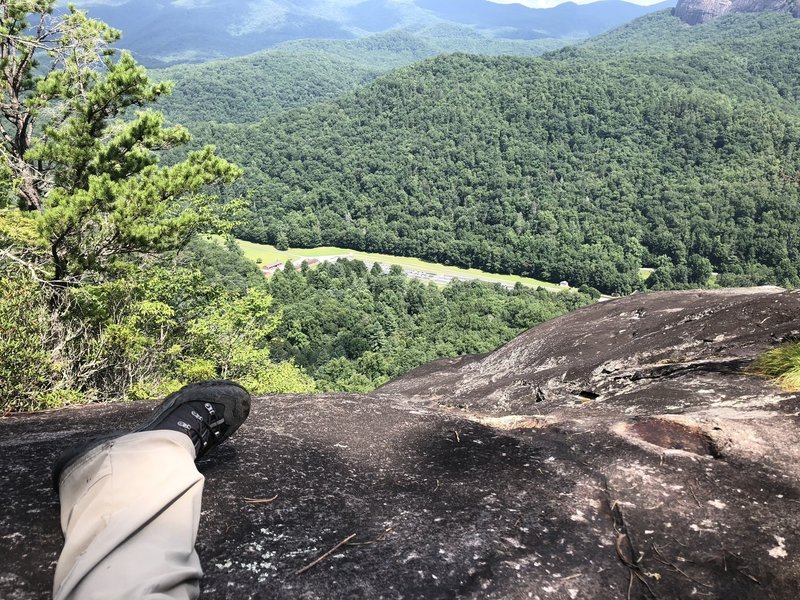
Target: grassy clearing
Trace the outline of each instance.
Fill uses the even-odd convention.
[[[419,259],[356,251],[335,247],[322,247],[310,249],[290,249],[286,251],[279,251],[274,246],[257,244],[240,240],[236,240],[247,257],[263,265],[289,260],[293,261],[314,258],[336,256],[358,260],[376,262],[392,265],[398,265],[406,269],[410,269],[453,277],[461,277],[480,280],[493,283],[509,283],[514,284],[518,282],[528,286],[561,289],[558,285],[530,278],[508,275],[491,274],[477,269],[463,269],[424,261]]]
[[[770,378],[787,391],[800,391],[800,342],[793,342],[778,347],[764,354],[755,361],[750,369],[753,373]]]

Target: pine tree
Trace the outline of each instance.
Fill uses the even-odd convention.
[[[223,232],[231,226],[228,217],[235,202],[222,205],[208,193],[209,186],[234,180],[241,170],[216,155],[212,146],[191,153],[181,162],[159,165],[160,152],[188,142],[189,132],[181,126],[166,126],[162,115],[144,107],[170,91],[169,83],[154,83],[128,53],[111,48],[121,34],[73,7],[57,8],[54,0],[0,0],[0,207],[16,204],[18,209],[0,210],[0,349],[9,366],[0,370],[0,410],[24,410],[61,405],[93,398],[155,397],[200,376],[218,376],[227,367],[203,356],[203,372],[190,368],[197,362],[188,325],[214,303],[236,302],[236,294],[207,284],[200,271],[178,267],[175,255],[197,232]],[[307,379],[290,364],[266,364],[266,343],[261,339],[236,345],[235,338],[227,348],[253,360],[237,362],[235,374],[252,383],[254,389],[308,387]],[[224,333],[236,332],[237,323],[231,322]]]
[[[161,114],[141,108],[170,91],[169,83],[153,83],[128,52],[119,53],[110,46],[121,37],[119,32],[70,6],[64,14],[57,14],[54,0],[0,0],[0,85],[2,89],[0,144],[5,170],[0,169],[0,181],[15,198],[23,211],[38,212],[39,229],[48,249],[50,279],[58,285],[71,284],[88,271],[99,273],[114,266],[120,259],[135,253],[161,251],[182,246],[194,233],[210,226],[220,226],[211,198],[202,193],[207,185],[234,180],[240,169],[215,155],[213,147],[190,153],[185,161],[168,167],[158,165],[158,152],[188,142],[189,132],[181,126],[166,127]]]

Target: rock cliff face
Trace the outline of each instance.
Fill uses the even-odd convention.
[[[795,0],[679,0],[674,10],[673,14],[691,25],[703,23],[729,12],[764,12],[771,11],[792,13],[795,17],[800,17],[800,3]]]
[[[800,294],[770,288],[710,292],[679,292],[636,295],[585,308],[536,327],[490,355],[442,361],[422,367],[368,395],[277,396],[256,399],[250,419],[235,437],[199,464],[207,479],[198,548],[205,569],[204,598],[457,598],[538,599],[681,598],[795,600],[800,584],[800,394],[787,393],[745,372],[753,357],[785,340],[800,339]],[[47,597],[61,538],[48,472],[53,456],[94,432],[131,427],[151,409],[142,403],[83,407],[0,419],[0,557],[0,599],[21,600]],[[356,537],[303,574],[296,572],[354,533]]]

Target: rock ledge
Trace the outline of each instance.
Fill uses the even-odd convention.
[[[773,288],[754,289],[636,295],[585,308],[536,327],[490,355],[441,361],[422,367],[368,395],[275,396],[256,399],[250,420],[232,440],[200,463],[207,480],[198,550],[206,571],[204,598],[504,598],[576,599],[641,598],[795,599],[800,588],[800,398],[745,373],[752,358],[781,341],[800,338],[800,295]],[[148,403],[92,406],[0,419],[0,502],[5,509],[0,517],[0,597],[9,600],[46,599],[60,543],[56,499],[49,488],[48,467],[59,450],[95,432],[129,427],[147,415]],[[294,573],[352,534],[356,537],[307,572]]]

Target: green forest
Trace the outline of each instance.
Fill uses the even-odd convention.
[[[228,123],[253,123],[285,110],[309,105],[324,99],[332,99],[365,84],[394,69],[444,53],[453,52],[468,52],[486,55],[537,55],[564,45],[566,40],[547,39],[527,40],[502,40],[486,38],[468,28],[442,24],[414,32],[398,30],[354,40],[302,40],[286,42],[275,48],[247,56],[192,65],[184,65],[151,71],[153,78],[175,82],[172,94],[159,100],[156,106],[170,121],[183,123],[193,129],[193,124],[201,122]]]
[[[324,391],[368,391],[418,366],[439,358],[482,353],[495,349],[536,324],[594,302],[599,294],[593,289],[554,291],[517,284],[511,290],[496,283],[460,282],[440,286],[411,279],[396,265],[386,274],[376,263],[369,270],[362,261],[341,259],[311,267],[305,262],[299,268],[290,262],[267,280],[256,265],[247,259],[231,237],[223,243],[197,237],[180,252],[177,262],[184,270],[194,265],[211,288],[225,289],[227,294],[241,296],[258,290],[269,295],[278,318],[266,346],[271,360],[296,365],[313,379],[318,389]]]
[[[434,358],[491,350],[532,325],[592,301],[590,295],[458,284],[442,289],[409,281],[396,270],[389,274],[367,271],[362,263],[343,263],[277,275],[268,282],[256,264],[247,260],[230,237],[225,245],[207,240],[224,238],[247,217],[245,200],[220,201],[218,194],[242,176],[242,170],[208,145],[186,147],[192,135],[181,125],[170,125],[159,112],[142,108],[166,97],[173,87],[168,81],[153,81],[129,54],[112,50],[121,33],[73,8],[61,17],[52,14],[55,2],[43,2],[39,13],[24,2],[11,2],[0,16],[0,62],[3,88],[0,181],[0,406],[3,412],[49,408],[90,401],[157,398],[189,382],[218,378],[237,380],[253,393],[306,393],[319,389],[368,390],[407,370]]]
[[[800,223],[800,116],[797,111],[799,22],[778,14],[733,15],[690,30],[662,11],[579,47],[563,49],[540,58],[488,57],[458,54],[442,56],[402,68],[338,99],[283,112],[255,125],[196,124],[195,136],[244,168],[245,175],[225,197],[246,196],[251,212],[236,234],[251,241],[307,247],[323,244],[424,258],[438,262],[593,286],[607,293],[629,293],[643,287],[639,268],[656,268],[647,285],[658,289],[705,285],[714,271],[719,285],[777,284],[794,286],[800,283],[797,230]]]
[[[230,230],[236,211],[235,203],[220,204],[209,190],[233,182],[242,171],[207,147],[187,152],[169,164],[160,164],[159,153],[183,145],[191,138],[186,128],[166,125],[161,114],[141,108],[169,92],[169,84],[153,82],[128,53],[117,54],[111,47],[121,34],[72,7],[62,16],[54,15],[55,2],[5,2],[0,17],[0,68],[4,102],[0,103],[0,154],[0,262],[0,406],[3,412],[57,407],[83,401],[158,397],[188,382],[214,378],[235,378],[254,392],[313,391],[315,383],[291,362],[275,363],[269,357],[269,344],[280,318],[263,284],[235,290],[205,275],[194,264],[186,264],[187,245],[204,233],[223,234]]]

